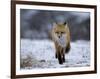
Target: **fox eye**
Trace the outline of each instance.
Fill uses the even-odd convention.
[[[61,32],[61,34],[64,34],[64,32]]]
[[[58,34],[60,32],[54,32]]]

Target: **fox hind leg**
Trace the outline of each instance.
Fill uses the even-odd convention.
[[[66,45],[65,53],[68,53],[70,49],[70,43],[68,43],[67,47]]]

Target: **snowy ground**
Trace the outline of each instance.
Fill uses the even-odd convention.
[[[62,64],[64,65],[61,65],[59,64],[57,59],[55,57],[55,50],[54,43],[52,41],[48,40],[33,40],[21,39],[21,57],[20,55],[21,59],[21,66],[22,70],[24,68],[28,69],[26,68],[30,69],[28,68],[58,68],[73,67],[77,67],[90,66],[90,42],[88,41],[84,41],[80,40],[75,42],[71,42],[71,49],[69,53],[65,55],[65,63]]]

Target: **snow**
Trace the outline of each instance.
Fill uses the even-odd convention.
[[[53,41],[49,40],[33,40],[25,39],[21,39],[21,55],[20,53],[21,57],[20,55],[21,59],[20,57],[21,63],[21,68],[24,69],[41,68],[59,68],[74,67],[81,67],[90,66],[90,42],[88,41],[80,40],[73,42],[71,42],[71,48],[69,52],[70,53],[65,54],[65,63],[62,64],[64,65],[60,65],[58,62],[58,59],[55,58],[55,47]]]

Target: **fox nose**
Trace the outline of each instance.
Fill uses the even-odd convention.
[[[58,36],[59,38],[61,37],[59,36]]]

